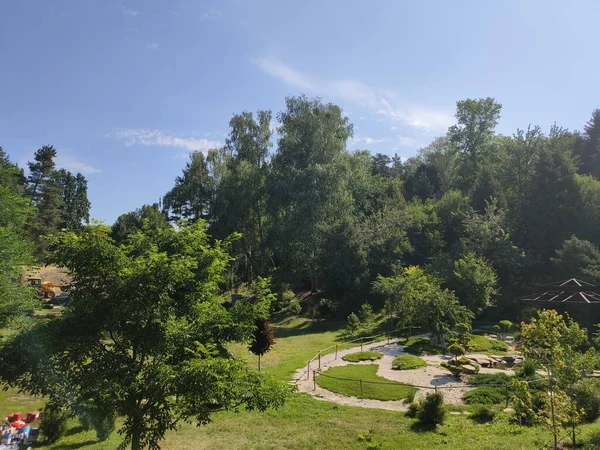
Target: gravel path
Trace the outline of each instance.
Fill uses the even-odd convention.
[[[452,358],[451,356],[421,356],[427,363],[427,367],[409,370],[392,370],[392,361],[396,356],[405,355],[404,347],[395,343],[388,344],[384,341],[363,345],[363,350],[382,352],[384,356],[380,359],[375,361],[365,361],[358,363],[351,363],[344,361],[342,356],[362,350],[360,346],[337,352],[337,360],[334,353],[321,356],[320,369],[324,371],[332,367],[354,364],[379,364],[378,375],[387,379],[423,387],[417,389],[416,399],[421,399],[428,393],[434,391],[433,387],[437,387],[443,391],[445,402],[457,405],[463,404],[462,397],[465,392],[471,388],[462,382],[458,381],[445,370],[439,364]],[[407,406],[403,400],[384,401],[345,396],[323,389],[313,381],[313,370],[318,369],[318,361],[316,360],[311,364],[309,377],[307,374],[307,367],[299,369],[294,375],[294,380],[300,378],[296,383],[299,391],[312,395],[317,399],[345,405],[400,411],[407,411]],[[512,371],[494,368],[481,368],[479,373],[505,373],[512,376]],[[469,355],[486,357],[484,355]]]

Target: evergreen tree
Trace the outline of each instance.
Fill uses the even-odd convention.
[[[575,153],[579,158],[579,169],[580,173],[587,174],[600,178],[600,109],[595,109],[592,114],[591,118],[584,127],[584,134],[579,138],[575,149]]]

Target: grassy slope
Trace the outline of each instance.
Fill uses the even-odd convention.
[[[333,392],[348,396],[361,397],[360,380],[367,381],[363,384],[362,393],[364,398],[380,400],[400,400],[414,394],[416,390],[410,386],[401,383],[397,383],[379,376],[376,374],[379,366],[375,364],[367,365],[350,365],[334,367],[329,369],[322,375],[317,377],[317,382],[320,386]],[[377,384],[368,382],[383,382],[387,384]],[[330,377],[346,378],[342,380]]]
[[[478,335],[473,335],[469,343],[469,352],[474,353],[485,353],[491,355],[505,355],[509,348],[508,344],[504,342],[495,339],[491,339],[484,336]]]
[[[550,443],[550,435],[542,428],[521,428],[508,425],[505,417],[491,424],[476,424],[465,416],[449,416],[446,424],[434,431],[417,432],[411,427],[414,421],[396,412],[347,407],[316,400],[305,394],[294,394],[282,409],[263,413],[245,412],[235,413],[229,412],[215,414],[213,423],[199,428],[186,423],[177,431],[169,433],[161,446],[165,450],[228,449],[365,449],[365,443],[357,440],[357,432],[366,433],[370,428],[375,431],[374,440],[383,444],[383,449],[466,449],[539,449],[538,442]],[[338,338],[335,324],[316,324],[299,318],[278,323],[276,334],[278,341],[272,351],[263,358],[263,365],[267,371],[286,379],[297,368],[301,366],[318,350],[334,343]],[[116,448],[120,440],[115,432],[108,441],[97,443],[94,432],[82,432],[76,421],[71,421],[67,436],[54,445],[40,448],[59,450],[90,449],[107,450]],[[7,404],[7,397],[14,397],[14,393],[0,393],[0,407],[3,412],[26,410],[39,405],[39,400],[24,398]],[[581,439],[600,444],[600,423],[582,426]],[[256,358],[240,346],[235,351],[256,365]]]
[[[365,361],[373,359],[381,359],[383,356],[383,354],[379,352],[369,351],[361,351],[363,352],[358,352],[347,354],[341,358],[345,361],[352,362],[356,362]]]

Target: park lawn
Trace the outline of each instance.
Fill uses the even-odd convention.
[[[260,450],[291,449],[305,450],[320,449],[336,449],[365,450],[366,444],[357,440],[358,433],[367,433],[369,429],[374,430],[373,441],[381,444],[381,449],[414,450],[457,450],[539,449],[541,443],[549,444],[552,438],[545,429],[540,427],[527,428],[508,424],[507,418],[502,416],[490,424],[477,424],[465,415],[447,415],[446,423],[435,430],[419,431],[414,419],[409,419],[399,412],[344,406],[316,400],[305,394],[294,394],[281,409],[264,413],[252,412],[228,412],[215,414],[212,423],[201,427],[186,423],[178,430],[167,434],[167,438],[161,444],[162,450],[205,450],[256,449]],[[41,448],[57,450],[78,449],[108,450],[116,448],[120,437],[115,433],[105,442],[97,443],[93,432],[84,432],[73,422],[68,435],[52,446]],[[582,425],[580,440],[600,444],[600,425]]]
[[[418,356],[423,355],[440,355],[444,354],[444,349],[431,343],[429,339],[420,337],[411,337],[399,339],[397,343],[400,345],[405,346],[405,351]]]
[[[343,360],[350,362],[357,362],[370,360],[377,359],[382,359],[383,354],[379,352],[369,351],[362,351],[348,354],[342,357]]]
[[[395,358],[392,362],[392,369],[399,370],[409,370],[427,366],[427,362],[421,358],[417,356],[411,355],[403,355]]]
[[[508,424],[507,418],[501,417],[491,424],[476,424],[465,415],[448,415],[446,423],[434,431],[418,431],[414,421],[397,412],[346,406],[317,400],[306,394],[294,393],[282,408],[265,412],[223,412],[213,415],[213,423],[198,428],[193,424],[184,424],[177,430],[168,433],[161,445],[162,450],[245,449],[349,449],[363,450],[367,444],[358,441],[357,434],[374,430],[374,441],[382,444],[382,449],[416,450],[443,449],[447,450],[506,449],[538,449],[541,443],[551,443],[550,435],[541,427],[523,428]],[[276,324],[277,343],[263,361],[269,361],[268,371],[288,381],[290,374],[320,349],[339,342],[339,324],[318,324],[302,319],[292,319]],[[76,420],[71,420],[66,435],[53,445],[35,448],[58,450],[114,450],[120,442],[120,436],[115,432],[105,442],[97,442],[94,431],[83,431]],[[24,411],[41,406],[43,402],[24,396],[19,398],[14,391],[0,392],[0,405],[2,412]],[[600,423],[582,425],[580,439],[600,446]],[[256,364],[256,356],[248,354],[244,346],[237,349],[252,364]],[[123,422],[119,418],[117,429]],[[283,367],[275,367],[276,361]]]
[[[329,322],[315,321],[305,318],[291,317],[278,322],[273,323],[275,330],[275,343],[271,351],[261,357],[261,370],[282,379],[288,380],[296,370],[307,365],[307,361],[314,357],[318,351],[331,347],[326,351],[322,352],[323,355],[335,351],[336,344],[339,351],[357,345],[356,343],[352,344],[344,343],[342,331],[346,328],[346,322]],[[258,357],[250,352],[247,345],[233,344],[229,348],[233,355],[246,360],[252,367],[257,367]]]
[[[392,381],[377,375],[378,365],[374,364],[367,365],[351,365],[332,367],[317,377],[317,383],[325,389],[344,395],[385,401],[390,400],[398,400],[414,396],[416,389],[411,386],[397,382]],[[363,380],[361,393],[361,384],[359,380]],[[344,378],[344,380],[335,378],[329,378],[334,377]],[[384,384],[376,384],[371,382],[386,383]]]
[[[495,339],[488,338],[484,336],[478,335],[472,335],[471,339],[469,342],[469,352],[474,353],[483,353],[491,355],[505,355],[509,349],[509,346],[505,342]]]

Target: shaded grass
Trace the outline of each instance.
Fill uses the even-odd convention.
[[[329,369],[317,377],[317,383],[323,388],[343,395],[378,400],[398,400],[413,396],[417,390],[411,386],[389,380],[377,375],[378,365],[371,364],[369,365],[352,365],[333,367]],[[386,383],[384,384],[376,384],[371,382]],[[338,377],[344,379],[331,378],[329,377]],[[361,391],[361,384],[359,380],[363,381]]]
[[[408,370],[427,366],[426,361],[416,356],[412,355],[403,355],[395,358],[392,362],[392,369],[399,370]]]
[[[431,343],[429,339],[418,337],[411,337],[399,339],[397,343],[401,345],[405,346],[405,351],[412,354],[417,355],[439,355],[444,354],[444,349]]]
[[[494,355],[504,355],[508,351],[509,347],[505,342],[495,339],[491,339],[484,336],[478,335],[473,335],[469,343],[469,352],[480,353],[484,353]]]
[[[352,353],[345,355],[342,359],[349,362],[357,362],[370,360],[377,359],[382,359],[383,354],[379,352],[369,351],[358,352]]]

